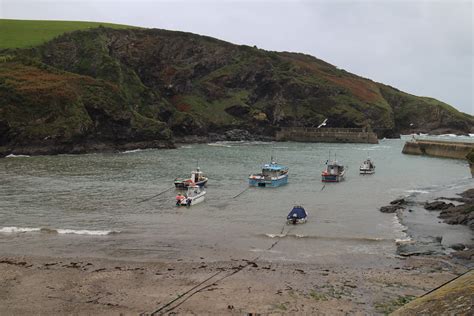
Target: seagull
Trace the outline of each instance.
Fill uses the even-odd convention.
[[[328,119],[327,118],[316,128],[319,128],[326,125],[326,123]]]

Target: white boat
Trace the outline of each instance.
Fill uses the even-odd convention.
[[[200,186],[196,185],[190,185],[187,187],[187,191],[185,195],[179,194],[176,197],[176,206],[191,206],[199,203],[204,201],[205,197],[206,191],[202,190]]]
[[[360,174],[371,174],[375,173],[375,165],[369,156],[361,165],[360,168]]]

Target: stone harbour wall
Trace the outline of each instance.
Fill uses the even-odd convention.
[[[437,157],[441,157],[459,159],[466,159],[467,155],[474,149],[474,143],[456,142],[443,141],[423,140],[416,140],[412,141],[408,141],[406,142],[402,151],[404,154],[425,155]]]

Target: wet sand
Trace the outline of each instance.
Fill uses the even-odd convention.
[[[78,258],[55,258],[24,256],[1,256],[0,264],[0,315],[42,314],[47,315],[69,314],[136,315],[141,313],[150,314],[176,299],[173,303],[160,310],[157,314],[165,313],[192,314],[233,314],[240,315],[248,313],[275,314],[329,314],[333,315],[354,314],[382,314],[392,310],[411,298],[425,293],[466,271],[465,267],[445,257],[430,257],[390,258],[373,256],[360,258],[347,258],[339,264],[291,263],[237,260],[222,262],[208,262],[203,258],[201,262],[184,262],[179,259],[175,262],[139,262]]]

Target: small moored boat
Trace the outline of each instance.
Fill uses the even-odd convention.
[[[201,171],[199,167],[197,167],[195,171],[194,169],[191,174],[191,178],[188,179],[178,178],[175,179],[174,182],[176,188],[184,189],[191,185],[196,185],[200,187],[204,187],[207,184],[208,178],[204,176],[203,172]]]
[[[176,206],[189,206],[197,204],[204,201],[205,197],[206,191],[202,190],[201,189],[198,185],[191,185],[187,187],[187,192],[185,195],[179,194],[176,197]]]
[[[290,212],[287,217],[287,224],[301,224],[306,222],[307,220],[308,215],[304,208],[301,206],[297,205],[293,207],[293,208]]]
[[[345,167],[344,166],[339,164],[335,159],[331,162],[327,161],[325,170],[321,173],[322,178],[322,182],[339,182],[343,180],[344,180],[345,171]]]
[[[265,164],[262,168],[262,172],[257,174],[251,174],[249,177],[249,185],[257,187],[277,187],[288,183],[288,167],[278,164],[273,161],[269,164]]]
[[[375,165],[369,156],[361,165],[360,168],[360,174],[371,174],[375,173]]]

